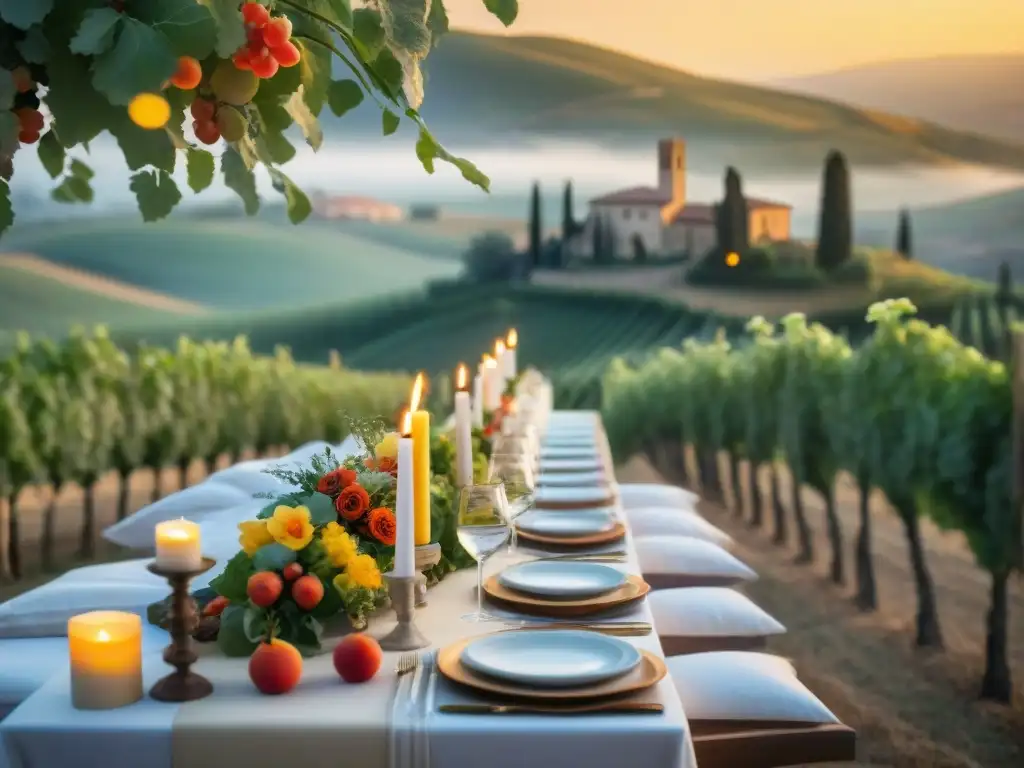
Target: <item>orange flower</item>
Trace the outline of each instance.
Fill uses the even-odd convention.
[[[391,474],[393,476],[397,476],[398,470],[398,466],[397,459],[388,457],[380,459],[377,466],[377,471]]]
[[[344,468],[340,468],[327,473],[319,479],[317,486],[317,491],[324,494],[334,497],[343,489],[356,482],[356,471]]]
[[[368,528],[370,533],[375,539],[384,544],[390,546],[395,544],[396,538],[396,519],[392,511],[385,507],[379,507],[370,511],[368,519]]]
[[[342,489],[335,501],[335,507],[339,515],[348,522],[354,522],[362,518],[369,506],[370,500],[367,491],[357,483],[353,483]]]

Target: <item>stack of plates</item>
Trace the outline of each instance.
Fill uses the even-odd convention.
[[[563,474],[587,472],[596,472],[602,470],[604,465],[600,457],[595,455],[588,458],[560,458],[542,459],[539,463],[541,473],[556,473]]]
[[[599,507],[609,507],[615,503],[615,492],[613,487],[609,485],[583,485],[574,483],[570,485],[543,485],[537,488],[534,495],[534,504],[539,509],[578,510],[582,508]]]
[[[537,486],[580,487],[603,487],[607,485],[608,480],[602,471],[568,471],[557,472],[543,467],[537,479]]]
[[[625,527],[618,520],[610,508],[584,508],[561,511],[538,509],[530,510],[516,521],[519,536],[525,540],[545,544],[577,546],[592,546],[614,542],[625,535]],[[537,489],[538,496],[545,489]]]

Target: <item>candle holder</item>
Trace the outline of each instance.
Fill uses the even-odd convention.
[[[417,583],[422,576],[406,577],[396,577],[389,573],[383,576],[388,586],[390,599],[398,620],[396,627],[379,641],[380,647],[387,651],[407,651],[427,647],[430,643],[415,626],[415,604]]]
[[[212,568],[216,561],[210,558],[203,558],[198,569],[187,571],[175,571],[162,568],[154,562],[148,566],[148,570],[156,575],[167,579],[172,589],[170,624],[171,644],[164,650],[163,659],[176,670],[155,683],[150,691],[150,697],[158,701],[178,703],[202,699],[213,692],[213,683],[190,669],[198,657],[193,648],[192,632],[195,628],[199,618],[189,588],[192,579]]]
[[[415,607],[424,607],[427,603],[427,589],[426,580],[422,572],[438,564],[441,559],[441,548],[439,543],[433,543],[415,547],[415,565],[417,573],[417,580],[415,592]]]

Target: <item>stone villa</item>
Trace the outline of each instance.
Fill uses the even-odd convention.
[[[639,237],[649,254],[670,254],[686,252],[699,256],[716,243],[713,204],[691,203],[686,200],[686,162],[685,141],[677,139],[661,139],[658,143],[658,187],[640,186],[617,191],[589,200],[589,213],[582,232],[570,246],[572,255],[588,257],[593,255],[593,226],[597,217],[611,225],[615,255],[632,257],[634,237]],[[747,197],[750,242],[790,240],[792,207],[786,204]]]

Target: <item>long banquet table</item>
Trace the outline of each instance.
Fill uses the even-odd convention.
[[[478,765],[490,768],[521,768],[532,765],[615,768],[637,762],[661,768],[694,768],[696,762],[684,713],[670,677],[642,696],[665,706],[660,714],[518,715],[440,714],[440,704],[472,702],[474,698],[436,673],[429,651],[415,673],[398,678],[395,669],[400,653],[386,653],[380,673],[368,683],[353,686],[339,681],[329,653],[306,660],[300,686],[284,697],[258,695],[248,679],[246,660],[220,657],[213,648],[204,648],[196,670],[214,682],[215,694],[204,700],[183,704],[160,703],[147,697],[132,706],[112,711],[80,711],[71,707],[68,671],[56,674],[0,724],[0,732],[13,768],[278,768],[288,764],[309,768],[465,768]],[[417,612],[417,623],[436,649],[470,636],[503,629],[502,622],[469,623],[459,617],[475,609],[475,568],[450,575],[428,593],[428,605]],[[147,688],[169,671],[157,651],[144,658],[144,681]],[[641,574],[631,535],[626,536],[627,561],[616,566],[630,573]],[[530,556],[522,551],[513,556],[497,555],[486,567],[487,574]],[[662,655],[657,635],[625,638],[640,648]],[[369,632],[379,636],[391,629],[394,619],[386,614],[371,621]],[[643,601],[625,618],[652,622],[650,607]]]

